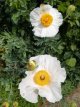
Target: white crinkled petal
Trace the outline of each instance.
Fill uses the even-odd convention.
[[[32,79],[33,78],[29,76],[25,78],[20,82],[19,86],[20,92],[20,94],[21,96],[28,101],[33,103],[37,103],[38,101],[38,93],[36,91],[35,85]]]
[[[40,8],[38,7],[34,9],[30,14],[30,19],[32,26],[38,26],[40,23]]]
[[[61,68],[59,72],[58,73],[58,77],[57,81],[60,82],[64,82],[66,78],[66,73],[65,68]]]
[[[43,37],[53,37],[56,36],[56,34],[58,33],[59,29],[57,26],[50,26],[51,27],[45,28],[43,29],[41,34]],[[44,35],[44,32],[45,32],[45,35]],[[46,35],[46,36],[45,36]]]
[[[40,60],[42,56],[43,55],[37,55],[39,56],[34,56],[30,58],[30,60],[34,60],[39,66],[40,63],[41,65]]]
[[[58,26],[56,26],[50,25],[52,26],[45,28],[46,27],[41,27],[40,25],[38,26],[37,26],[33,28],[33,33],[34,31],[35,36],[42,37],[53,37],[57,35],[55,34],[57,34],[59,30]]]
[[[61,26],[63,22],[63,18],[61,13],[58,13],[54,20],[54,25],[59,26]]]
[[[52,58],[52,56],[46,54],[44,55],[40,55],[31,57],[30,60],[34,60],[38,65],[43,67],[44,68],[46,64],[46,60],[50,58]],[[54,58],[55,58],[55,57],[54,56]]]
[[[40,5],[40,10],[41,14],[43,12],[49,12],[52,8],[52,6],[50,5],[43,5],[41,7]]]
[[[38,26],[33,28],[34,35],[38,37],[42,37],[41,32],[42,32],[42,28],[39,28]]]
[[[53,8],[50,10],[50,13],[53,17],[53,24],[51,24],[59,27],[61,24],[62,26],[63,20],[63,16],[62,15],[57,9]]]
[[[32,75],[34,72],[35,71],[27,71],[24,73],[28,76]]]
[[[54,103],[61,100],[62,98],[61,89],[61,85],[57,83],[53,83],[53,85],[43,87],[39,89],[39,94],[41,97],[45,97],[49,102]]]
[[[39,26],[40,25],[40,21],[38,20],[33,20],[31,19],[32,26]]]
[[[45,55],[44,62],[45,70],[46,68],[48,72],[49,71],[52,76],[54,82],[60,82],[58,83],[63,82],[64,82],[64,81],[66,78],[66,72],[64,68],[61,68],[60,61],[55,57],[53,57],[49,55],[47,55],[46,57]]]

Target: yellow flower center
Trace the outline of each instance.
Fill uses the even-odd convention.
[[[49,74],[46,70],[42,70],[38,71],[35,75],[34,78],[33,78],[35,83],[41,86],[48,85],[50,82],[51,78]]]
[[[42,15],[40,21],[41,19],[41,23],[44,27],[48,27],[52,24],[53,18],[50,14],[46,13]]]
[[[36,67],[36,62],[33,60],[32,60],[28,62],[27,66],[28,70],[34,70]]]

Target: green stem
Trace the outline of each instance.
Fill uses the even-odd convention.
[[[67,15],[64,19],[64,21],[70,16]]]

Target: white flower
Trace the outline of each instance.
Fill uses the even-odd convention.
[[[59,30],[59,26],[62,24],[63,20],[62,14],[55,8],[51,7],[53,6],[43,4],[42,6],[41,4],[41,6],[34,9],[30,14],[30,20],[33,27],[34,25],[33,31],[35,35],[35,36],[42,37],[53,37],[57,34]]]
[[[61,88],[61,82],[64,82],[66,78],[66,72],[64,68],[61,68],[60,63],[59,59],[58,61],[56,57],[53,57],[49,55],[38,55],[40,56],[32,57],[30,59],[31,62],[32,60],[36,62],[37,66],[35,69],[36,70],[30,71],[26,71],[27,77],[22,80],[19,85],[20,93],[22,97],[28,101],[33,103],[37,103],[38,101],[38,95],[40,95],[40,96],[45,98],[50,102],[54,103],[61,100],[62,99]]]

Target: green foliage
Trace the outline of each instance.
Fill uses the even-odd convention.
[[[22,78],[25,77],[26,65],[27,62],[30,57],[35,55],[44,54],[51,54],[52,56],[56,56],[61,62],[62,66],[66,68],[67,74],[67,79],[65,83],[63,84],[62,88],[64,97],[70,93],[77,86],[80,81],[80,1],[78,0],[77,1],[71,0],[51,0],[50,3],[53,6],[58,8],[58,10],[62,12],[64,18],[64,22],[62,26],[60,27],[60,31],[55,38],[41,38],[35,37],[32,31],[32,27],[29,20],[29,14],[33,8],[35,8],[37,4],[36,1],[37,0],[6,0],[2,1],[2,0],[0,2],[0,104],[5,101],[9,101],[12,106],[12,104],[14,101],[18,101],[20,107],[30,107],[30,106],[34,107],[38,107],[38,105],[36,104],[31,105],[31,104],[27,102],[22,98],[20,96],[18,88],[18,85]],[[73,4],[76,8],[75,11],[70,14],[69,12],[68,14],[68,7]],[[44,0],[45,2],[49,2],[48,0]]]
[[[74,67],[76,64],[76,59],[75,58],[71,58],[66,60],[66,64],[71,67]]]

